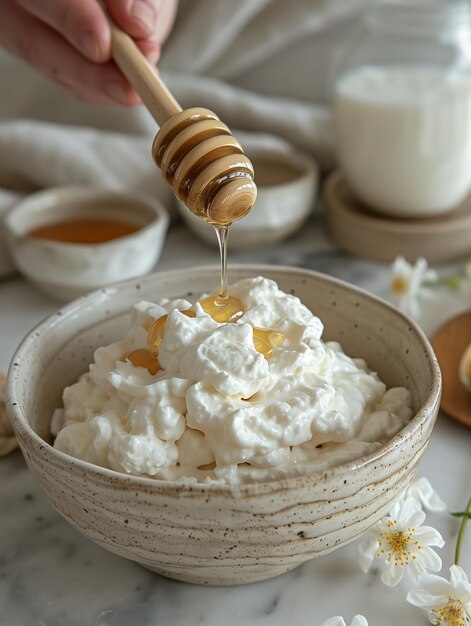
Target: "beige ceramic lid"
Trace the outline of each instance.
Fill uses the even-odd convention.
[[[333,242],[340,248],[358,256],[384,261],[393,261],[397,256],[401,255],[411,262],[422,256],[433,262],[443,262],[471,253],[471,195],[455,211],[426,219],[400,219],[383,216],[371,212],[354,197],[348,186],[344,176],[341,172],[337,171],[331,174],[324,187],[324,197],[326,208],[326,217],[328,233]]]

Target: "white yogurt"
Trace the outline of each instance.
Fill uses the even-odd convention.
[[[131,330],[124,340],[96,350],[94,362],[78,382],[63,391],[64,408],[55,411],[51,430],[56,434],[55,447],[78,458],[126,473],[172,480],[184,478],[201,481],[225,481],[270,480],[323,469],[365,455],[380,446],[402,428],[412,415],[409,393],[405,388],[387,389],[375,373],[369,372],[365,362],[345,356],[338,343],[321,341],[323,324],[297,297],[281,292],[273,281],[260,277],[238,281],[228,291],[243,302],[245,313],[235,324],[216,323],[199,305],[182,300],[138,303],[133,309]],[[159,362],[164,369],[155,375],[126,361],[126,355],[137,349],[146,348],[148,323],[166,313],[168,317],[166,329],[159,351]],[[284,344],[276,347],[270,361],[254,349],[253,326],[280,330],[285,336]],[[195,310],[196,317],[184,316],[179,310]]]
[[[336,87],[335,113],[339,160],[353,190],[359,198],[378,212],[401,216],[425,216],[446,211],[455,207],[465,198],[471,187],[471,82],[469,76],[429,67],[384,67],[366,66],[351,72],[341,78]]]

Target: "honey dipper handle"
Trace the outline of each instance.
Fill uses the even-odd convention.
[[[146,107],[160,126],[175,114],[181,112],[182,108],[156,73],[155,69],[147,60],[138,48],[133,39],[118,27],[107,14],[111,30],[112,42],[112,55],[114,60],[135,90],[140,96]]]

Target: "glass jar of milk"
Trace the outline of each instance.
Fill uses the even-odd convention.
[[[387,215],[411,217],[425,217],[453,210],[471,191],[471,2],[448,0],[375,0],[365,12],[362,22],[346,49],[335,83],[334,106],[338,153],[340,165],[354,194],[370,209]]]

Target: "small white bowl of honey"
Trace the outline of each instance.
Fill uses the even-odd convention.
[[[153,269],[160,255],[169,221],[168,213],[158,200],[132,192],[115,191],[91,187],[60,187],[32,194],[11,210],[5,219],[6,234],[11,254],[19,271],[44,292],[63,301],[73,299],[87,292],[117,281],[146,274]]]

